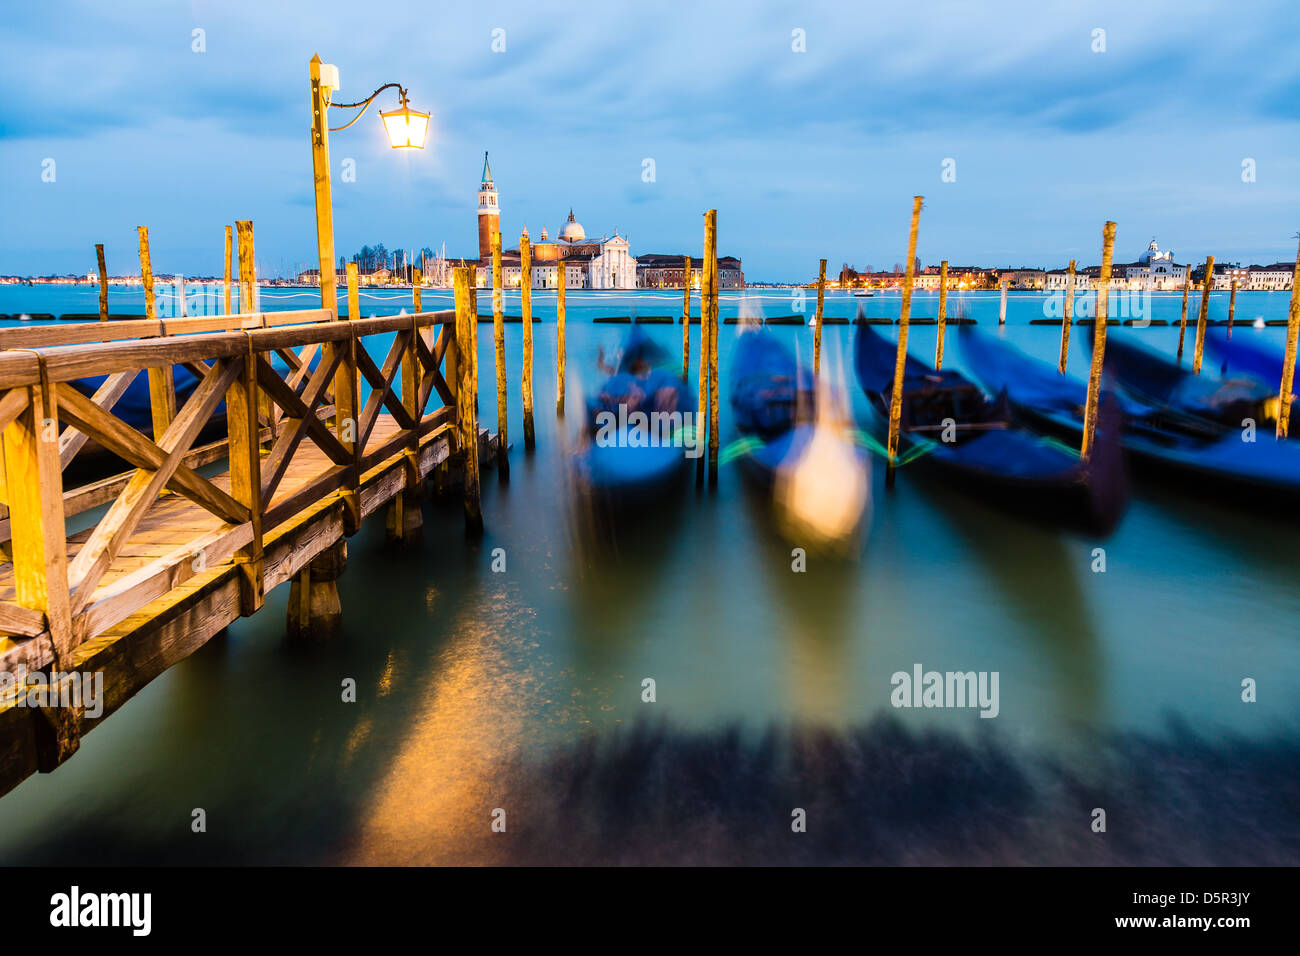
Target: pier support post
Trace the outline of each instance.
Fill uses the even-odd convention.
[[[820,372],[820,362],[825,284],[826,263],[827,259],[819,259],[819,273],[817,285],[817,295],[815,316],[813,370],[814,378],[818,377]]]
[[[948,260],[942,260],[940,268],[939,297],[937,316],[937,331],[935,361],[934,366],[937,371],[942,369],[944,352],[946,325],[947,279]]]
[[[1069,342],[1072,321],[1076,283],[1076,260],[1071,259],[1068,264],[1065,296],[1063,306],[1063,314],[1060,351],[1058,366],[1060,374],[1065,374],[1068,362]]]
[[[504,326],[504,314],[501,237],[499,231],[493,230],[490,241],[492,260],[492,289],[493,328],[497,391],[497,421],[498,431],[497,460],[498,481],[509,482],[509,470],[507,429],[508,409],[508,378],[505,359]]]
[[[1189,262],[1186,268],[1179,326],[1179,334],[1176,359],[1180,363],[1183,356],[1187,314],[1188,298],[1190,287],[1192,270]]]
[[[393,498],[388,507],[386,519],[387,541],[412,546],[422,539],[423,516],[421,507],[423,486],[418,467],[419,429],[410,429],[408,445],[404,453],[404,486]],[[412,275],[414,313],[401,361],[401,401],[407,413],[418,423],[420,417],[419,398],[419,380],[421,371],[417,351],[417,341],[420,333],[414,317],[422,312],[422,271],[414,268]]]
[[[286,627],[289,638],[296,640],[320,640],[334,638],[341,632],[342,612],[337,580],[346,567],[347,547],[345,539],[340,538],[314,558],[292,578],[289,598]]]
[[[1208,256],[1206,262],[1197,325],[1193,361],[1193,373],[1199,376],[1202,363],[1205,334],[1207,323],[1209,298],[1212,287],[1213,278],[1214,256]]]
[[[533,337],[531,299],[532,271],[529,237],[525,231],[520,241],[521,271],[521,297],[523,354],[522,381],[523,422],[525,450],[530,452],[535,449],[535,438],[533,406]]]
[[[483,533],[483,523],[481,511],[477,411],[476,298],[473,285],[475,270],[471,267],[459,267],[454,272],[457,355],[456,382],[458,447],[464,478],[464,505],[467,536],[476,537]]]
[[[1107,331],[1108,303],[1116,225],[1113,221],[1107,221],[1104,226],[1103,239],[1103,252],[1097,292],[1097,304],[1095,312],[1093,346],[1090,375],[1085,408],[1081,449],[1081,457],[1085,462],[1089,459],[1094,441],[1101,387]]]
[[[1288,435],[1294,385],[1294,374],[1297,356],[1297,342],[1300,337],[1300,250],[1298,252],[1293,275],[1293,282],[1289,304],[1287,335],[1279,396],[1279,409],[1276,433],[1277,439],[1285,439]]]
[[[108,281],[104,248],[103,244],[95,244],[99,279],[99,313],[100,321],[108,321]]]
[[[892,385],[887,448],[886,485],[893,488],[901,422],[901,413],[910,321],[910,309],[915,267],[915,259],[920,215],[924,197],[917,195],[914,199],[909,238],[908,252],[901,304],[894,380]]]
[[[74,631],[69,589],[64,504],[59,453],[57,388],[66,386],[43,382],[26,388],[26,405],[3,430],[0,465],[3,469],[3,488],[9,511],[15,604],[44,614],[53,653],[53,670],[71,671],[77,637]],[[72,708],[45,707],[37,720],[38,767],[43,773],[52,770],[78,749],[82,715]]]
[[[688,380],[689,372],[690,336],[691,288],[692,280],[691,257],[685,255],[683,267],[684,287],[682,323],[682,376],[684,381]]]

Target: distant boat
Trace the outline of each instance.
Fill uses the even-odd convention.
[[[1009,511],[1099,533],[1112,531],[1127,505],[1127,488],[1116,430],[1108,419],[1098,430],[1097,443],[1089,462],[1082,461],[1076,451],[1013,423],[1005,391],[993,398],[949,367],[939,372],[909,355],[905,365],[898,455],[912,467],[944,476],[944,486],[978,496]],[[866,325],[859,326],[855,347],[855,366],[872,414],[873,432],[880,444],[886,444],[897,346]],[[944,432],[951,429],[952,440],[944,441]]]
[[[874,297],[875,294],[874,291],[868,290],[855,290],[852,294],[856,297]]]

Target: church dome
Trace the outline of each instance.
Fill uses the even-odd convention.
[[[572,209],[571,209],[566,222],[558,233],[558,237],[560,240],[572,243],[579,242],[585,239],[585,232],[581,224],[576,221]]]

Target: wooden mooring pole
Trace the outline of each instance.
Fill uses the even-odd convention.
[[[149,388],[153,434],[155,442],[161,441],[176,414],[176,403],[173,365],[147,369]],[[138,231],[140,264],[144,286],[146,319],[156,319],[156,305],[147,226],[139,226]]]
[[[346,286],[347,308],[347,319],[352,320],[360,318],[359,307],[359,283],[358,268],[356,263],[349,262],[346,266]]]
[[[698,409],[697,422],[698,440],[702,442],[707,440],[709,377],[708,368],[709,310],[712,300],[710,289],[711,275],[707,265],[708,232],[710,221],[706,213],[705,228],[706,226],[704,251],[702,256],[700,304],[700,356],[698,366]],[[696,482],[698,487],[703,483],[706,467],[706,456],[702,454],[696,461]]]
[[[225,241],[223,294],[224,298],[224,315],[232,315],[232,262],[233,246],[232,227],[228,225],[224,227]]]
[[[1076,260],[1071,259],[1068,264],[1065,296],[1063,306],[1063,314],[1059,360],[1058,366],[1060,374],[1065,374],[1068,360],[1070,333],[1073,317],[1074,301],[1076,285]]]
[[[1202,363],[1205,332],[1207,327],[1209,298],[1212,287],[1213,278],[1214,256],[1208,256],[1206,262],[1197,325],[1194,349],[1193,366],[1193,373],[1199,376]]]
[[[557,388],[556,410],[557,417],[563,417],[565,412],[566,344],[565,317],[565,301],[567,280],[565,263],[562,259],[557,262]]]
[[[682,376],[684,380],[689,380],[690,331],[691,295],[692,273],[690,256],[685,256],[683,265],[684,289],[682,323]]]
[[[948,260],[942,260],[940,268],[939,299],[937,313],[937,333],[935,359],[934,366],[937,371],[942,369],[944,353],[946,323],[947,281]]]
[[[1231,339],[1235,315],[1235,301],[1238,289],[1238,280],[1234,279],[1231,284],[1230,298],[1227,325],[1227,338]]]
[[[108,321],[108,281],[104,248],[103,244],[95,244],[99,279],[99,316],[101,321]]]
[[[1097,304],[1095,312],[1092,360],[1086,402],[1080,455],[1085,461],[1089,459],[1094,442],[1106,343],[1109,288],[1111,275],[1116,224],[1112,221],[1107,221],[1104,227],[1102,260],[1097,292]]]
[[[463,489],[466,535],[473,537],[483,534],[483,522],[481,513],[477,414],[477,351],[476,346],[477,314],[474,268],[459,267],[454,270],[454,286],[457,348],[456,381],[458,447],[461,453],[463,473]]]
[[[1192,269],[1189,262],[1186,269],[1179,326],[1179,333],[1176,360],[1180,362],[1183,355],[1187,314],[1188,298],[1190,287]]]
[[[501,236],[499,231],[493,229],[490,240],[493,290],[492,294],[494,349],[497,390],[497,426],[498,430],[497,465],[499,481],[508,481],[509,475],[507,424],[508,411],[507,394],[507,375],[505,357],[504,318]]]
[[[535,439],[533,401],[533,323],[531,305],[532,272],[529,237],[526,231],[520,239],[522,333],[523,349],[522,384],[523,423],[525,450],[532,452],[535,448]]]
[[[1287,334],[1279,396],[1279,408],[1276,433],[1278,439],[1287,439],[1294,384],[1294,374],[1297,356],[1297,341],[1300,336],[1300,251],[1298,251],[1293,276],[1293,282],[1289,306]]]
[[[814,346],[813,367],[814,377],[819,376],[822,334],[826,266],[827,259],[819,259],[819,274],[817,286],[817,294],[814,333]]]
[[[709,442],[708,446],[710,486],[716,486],[717,480],[719,449],[719,387],[718,364],[719,314],[719,282],[716,235],[717,210],[712,208],[706,215],[706,260],[704,265],[710,276],[709,345],[707,357],[709,369]]]
[[[901,419],[901,410],[906,362],[911,300],[915,268],[915,260],[919,220],[924,198],[918,195],[914,199],[909,237],[908,254],[902,296],[899,324],[895,371],[892,387],[889,420],[887,451],[886,486],[893,487],[895,479],[895,464],[897,457]]]
[[[1000,277],[1000,302],[999,325],[1005,325],[1007,308],[1007,299],[1009,283],[1009,279],[1005,277]]]

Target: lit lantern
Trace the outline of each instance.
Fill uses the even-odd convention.
[[[401,107],[396,110],[380,113],[381,119],[393,148],[423,148],[430,118],[430,114],[410,109],[403,94]]]

